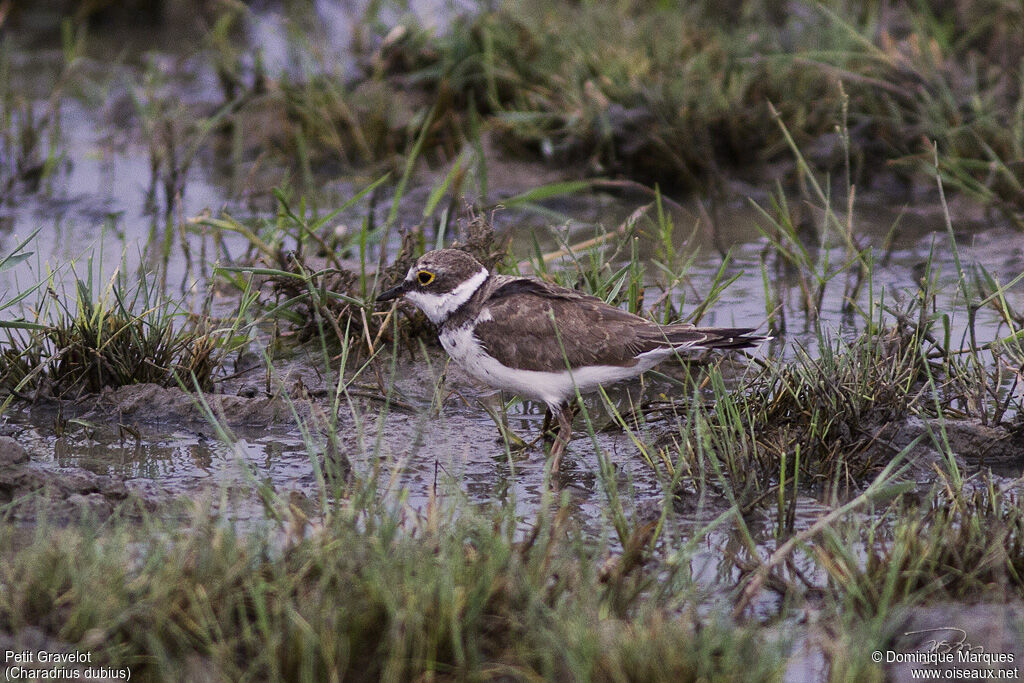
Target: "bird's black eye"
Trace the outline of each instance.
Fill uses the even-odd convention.
[[[417,279],[421,286],[426,286],[430,284],[435,278],[435,274],[429,271],[423,270],[418,272]]]

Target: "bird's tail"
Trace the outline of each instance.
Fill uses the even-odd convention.
[[[772,338],[771,336],[754,334],[756,328],[710,328],[686,326],[667,325],[660,328],[664,339],[668,344],[693,349],[720,349],[733,350],[753,348]]]

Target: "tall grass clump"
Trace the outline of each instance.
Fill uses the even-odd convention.
[[[240,234],[248,244],[248,252],[232,264],[219,265],[215,273],[242,292],[249,291],[252,286],[250,276],[257,276],[256,293],[260,293],[265,287],[273,302],[263,299],[262,319],[294,326],[300,342],[306,341],[325,330],[331,332],[337,343],[343,342],[349,330],[359,333],[369,324],[368,313],[372,313],[372,305],[367,299],[373,290],[378,264],[373,254],[380,252],[375,244],[382,237],[373,227],[372,212],[364,217],[358,230],[339,230],[336,216],[371,192],[385,179],[381,178],[357,194],[339,208],[322,215],[301,199],[294,207],[285,191],[276,190],[278,210],[272,218],[243,221],[226,214],[219,217],[198,218],[199,229],[214,235],[216,242],[224,232]]]
[[[589,680],[698,680],[710,678],[772,680],[779,674],[782,648],[765,642],[750,629],[728,627],[715,615],[698,616],[678,591],[672,598],[647,600],[633,589],[645,571],[637,564],[604,575],[563,514],[542,521],[526,538],[517,538],[515,516],[499,509],[455,512],[436,507],[419,515],[405,508],[389,510],[370,496],[351,499],[306,533],[286,537],[256,533],[241,534],[201,509],[185,528],[169,528],[165,522],[148,518],[143,524],[109,521],[101,528],[37,526],[30,539],[18,538],[7,524],[0,531],[1,581],[0,626],[15,635],[30,627],[67,646],[88,648],[104,664],[132,668],[133,676],[170,681],[196,673],[232,679],[294,680],[500,677]],[[610,610],[612,594],[634,596]]]
[[[823,538],[821,547],[831,589],[849,607],[864,615],[884,613],[895,604],[917,604],[942,600],[1003,600],[1024,595],[1024,520],[1016,492],[999,490],[996,481],[983,479],[961,487],[947,479],[920,502],[903,497],[866,524],[841,525]]]
[[[410,22],[381,27],[382,40],[372,62],[387,84],[404,77],[444,94],[444,104],[461,123],[479,114],[504,147],[558,163],[576,162],[593,173],[617,172],[642,181],[714,194],[731,169],[784,162],[786,143],[773,121],[779,115],[817,166],[840,174],[852,150],[851,178],[859,186],[908,184],[930,178],[929,141],[937,141],[942,151],[940,166],[945,182],[1019,220],[1022,182],[1020,65],[1024,47],[1015,37],[1024,20],[1020,7],[998,1],[886,7],[847,2],[799,3],[783,11],[746,2],[725,8],[710,3],[672,4],[626,3],[551,6],[531,0],[516,0],[465,15],[447,31],[423,31]],[[845,110],[850,112],[852,148],[845,149],[833,123]],[[616,40],[593,40],[611,34]],[[787,176],[799,183],[799,172]]]
[[[1007,332],[991,343],[977,343],[977,309],[999,298],[1006,287],[993,283],[995,293],[984,296],[971,291],[963,279],[958,292],[943,291],[942,296],[959,295],[967,301],[967,321],[942,309],[936,283],[938,266],[929,259],[918,287],[909,292],[875,295],[872,260],[858,257],[819,282],[822,287],[844,270],[854,270],[868,301],[855,296],[844,297],[853,312],[851,328],[840,334],[818,331],[805,345],[795,345],[789,357],[759,359],[757,372],[748,372],[740,387],[729,386],[714,367],[706,378],[694,378],[689,405],[677,410],[677,428],[670,437],[679,456],[667,458],[673,474],[681,469],[698,488],[723,489],[746,509],[753,510],[777,494],[795,496],[803,489],[837,502],[848,498],[902,449],[891,440],[912,419],[936,425],[938,450],[947,455],[954,451],[941,429],[947,419],[969,419],[980,425],[1001,425],[1013,429],[1009,416],[1018,415],[1022,407],[1015,371],[1019,357],[1019,330],[1005,305]],[[713,476],[709,463],[718,463],[725,476]],[[795,498],[786,497],[790,524]],[[958,324],[962,337],[953,333]]]
[[[364,351],[373,354],[397,332],[406,338],[430,330],[423,315],[396,316],[396,306],[380,312],[374,300],[378,293],[402,279],[416,259],[429,249],[454,246],[470,252],[489,268],[499,266],[505,257],[504,241],[496,234],[491,221],[470,206],[460,220],[455,207],[464,179],[459,162],[434,186],[416,224],[398,228],[398,210],[417,159],[415,150],[397,183],[389,185],[390,175],[380,176],[329,211],[320,211],[313,200],[302,197],[295,199],[287,189],[274,189],[277,210],[272,218],[241,219],[224,213],[221,217],[202,216],[193,221],[193,230],[220,243],[223,233],[235,233],[247,241],[246,253],[216,268],[217,275],[244,293],[254,286],[259,296],[260,320],[273,323],[276,336],[279,324],[289,326],[286,334],[301,343],[317,338],[322,342],[329,338],[335,352],[351,339],[359,344],[354,358]],[[383,219],[377,214],[378,203],[388,192],[390,208]]]
[[[246,43],[247,28],[259,22],[258,10],[229,2],[195,12],[206,30],[202,45],[220,86],[221,97],[184,103],[173,94],[172,79],[152,63],[131,79],[141,135],[149,148],[152,200],[161,188],[166,215],[184,190],[191,167],[210,152],[229,164],[237,193],[250,193],[239,180],[256,177],[269,158],[309,186],[340,169],[402,170],[412,158],[433,166],[451,163],[472,146],[480,155],[487,141],[510,153],[575,167],[578,175],[618,174],[662,187],[716,196],[736,173],[771,165],[792,189],[803,181],[786,156],[787,141],[775,122],[779,116],[817,167],[848,175],[859,187],[902,191],[932,175],[931,141],[942,150],[937,167],[946,183],[1020,223],[1024,112],[1020,73],[1024,46],[1015,38],[1024,22],[1020,7],[997,0],[886,7],[850,2],[798,3],[785,11],[746,2],[726,9],[710,3],[545,4],[534,0],[517,0],[451,17],[449,26],[426,28],[386,3],[372,3],[353,29],[352,59],[340,61],[317,23],[317,8],[299,2],[275,18],[289,34],[290,65],[269,73],[261,46]],[[2,71],[6,183],[49,174],[61,154],[56,135],[65,77],[44,107],[20,97]],[[73,65],[87,24],[66,21],[65,50]],[[849,113],[849,140],[836,133],[835,120]]]
[[[155,383],[164,386],[180,385],[209,389],[223,357],[233,349],[231,328],[217,329],[203,317],[194,315],[155,290],[146,274],[130,284],[119,269],[106,283],[94,280],[94,263],[88,262],[89,275],[83,279],[74,275],[72,294],[58,292],[54,274],[33,309],[31,319],[2,323],[6,338],[0,342],[0,386],[9,397],[34,398],[51,396],[65,398],[136,383]]]
[[[773,500],[773,492],[785,492],[789,516],[798,491],[815,490],[832,500],[846,500],[888,463],[896,451],[883,448],[887,426],[897,424],[904,415],[928,408],[915,393],[923,380],[918,348],[911,339],[897,337],[890,330],[890,336],[864,335],[852,342],[821,339],[819,358],[801,350],[793,361],[765,360],[759,370],[747,373],[741,382],[726,382],[721,369],[713,366],[696,381],[688,407],[676,407],[676,427],[662,438],[671,444],[663,464],[673,478],[682,473],[681,485],[724,494],[749,512]]]

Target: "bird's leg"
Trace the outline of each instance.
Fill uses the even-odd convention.
[[[540,434],[528,444],[531,448],[539,443],[547,442],[554,418],[551,410],[548,406],[545,411],[545,414]]]
[[[550,466],[552,474],[557,473],[560,469],[561,459],[567,447],[570,438],[572,427],[572,420],[573,410],[567,405],[559,406],[555,414],[558,420],[559,426],[550,454],[551,459]]]

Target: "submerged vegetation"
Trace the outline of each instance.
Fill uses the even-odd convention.
[[[1019,265],[977,261],[946,192],[1018,230],[1022,205],[1024,14],[1013,2],[732,4],[493,2],[428,26],[405,3],[371,3],[353,20],[344,60],[323,39],[319,3],[284,3],[279,15],[238,3],[153,2],[145,17],[190,15],[199,57],[171,64],[159,51],[120,55],[112,77],[91,50],[91,35],[116,28],[133,3],[83,3],[63,18],[56,80],[27,78],[10,25],[32,21],[39,7],[0,0],[0,212],[39,199],[32,221],[69,199],[59,187],[75,163],[62,112],[100,108],[109,130],[102,151],[124,144],[149,172],[132,189],[145,196],[141,217],[101,206],[102,241],[90,246],[70,232],[74,256],[34,254],[46,227],[4,245],[0,275],[18,274],[0,297],[0,636],[19,647],[92,652],[95,662],[150,679],[376,680],[501,678],[539,680],[879,680],[900,675],[871,656],[900,647],[920,609],[1024,602],[1024,521],[1020,506],[1024,419],[1024,318]],[[504,273],[533,273],[662,322],[724,323],[735,287],[759,320],[775,338],[751,355],[694,357],[664,364],[634,386],[583,398],[564,471],[546,475],[533,404],[477,393],[440,354],[432,328],[412,308],[374,302],[425,250],[454,244]],[[115,457],[98,435],[116,425],[120,453],[142,450],[146,424],[173,425],[195,479],[172,493],[147,490],[181,460],[118,483],[61,455],[79,428],[102,464]],[[930,243],[899,244],[902,213],[880,235],[860,217],[865,189],[894,204],[934,203]],[[556,180],[505,188],[495,170],[510,157],[563,168]],[[187,211],[196,175],[218,169],[224,203]],[[759,235],[729,236],[719,210],[748,200]],[[279,432],[298,442],[300,477],[275,481]],[[291,30],[285,60],[252,36],[262,21]],[[573,199],[597,205],[597,225],[570,225]],[[901,247],[915,262],[896,278],[891,262]],[[121,260],[103,263],[107,240],[124,242]],[[536,231],[527,214],[565,226]],[[739,177],[759,185],[747,197],[736,194]],[[1020,657],[1020,621],[1006,625]]]

